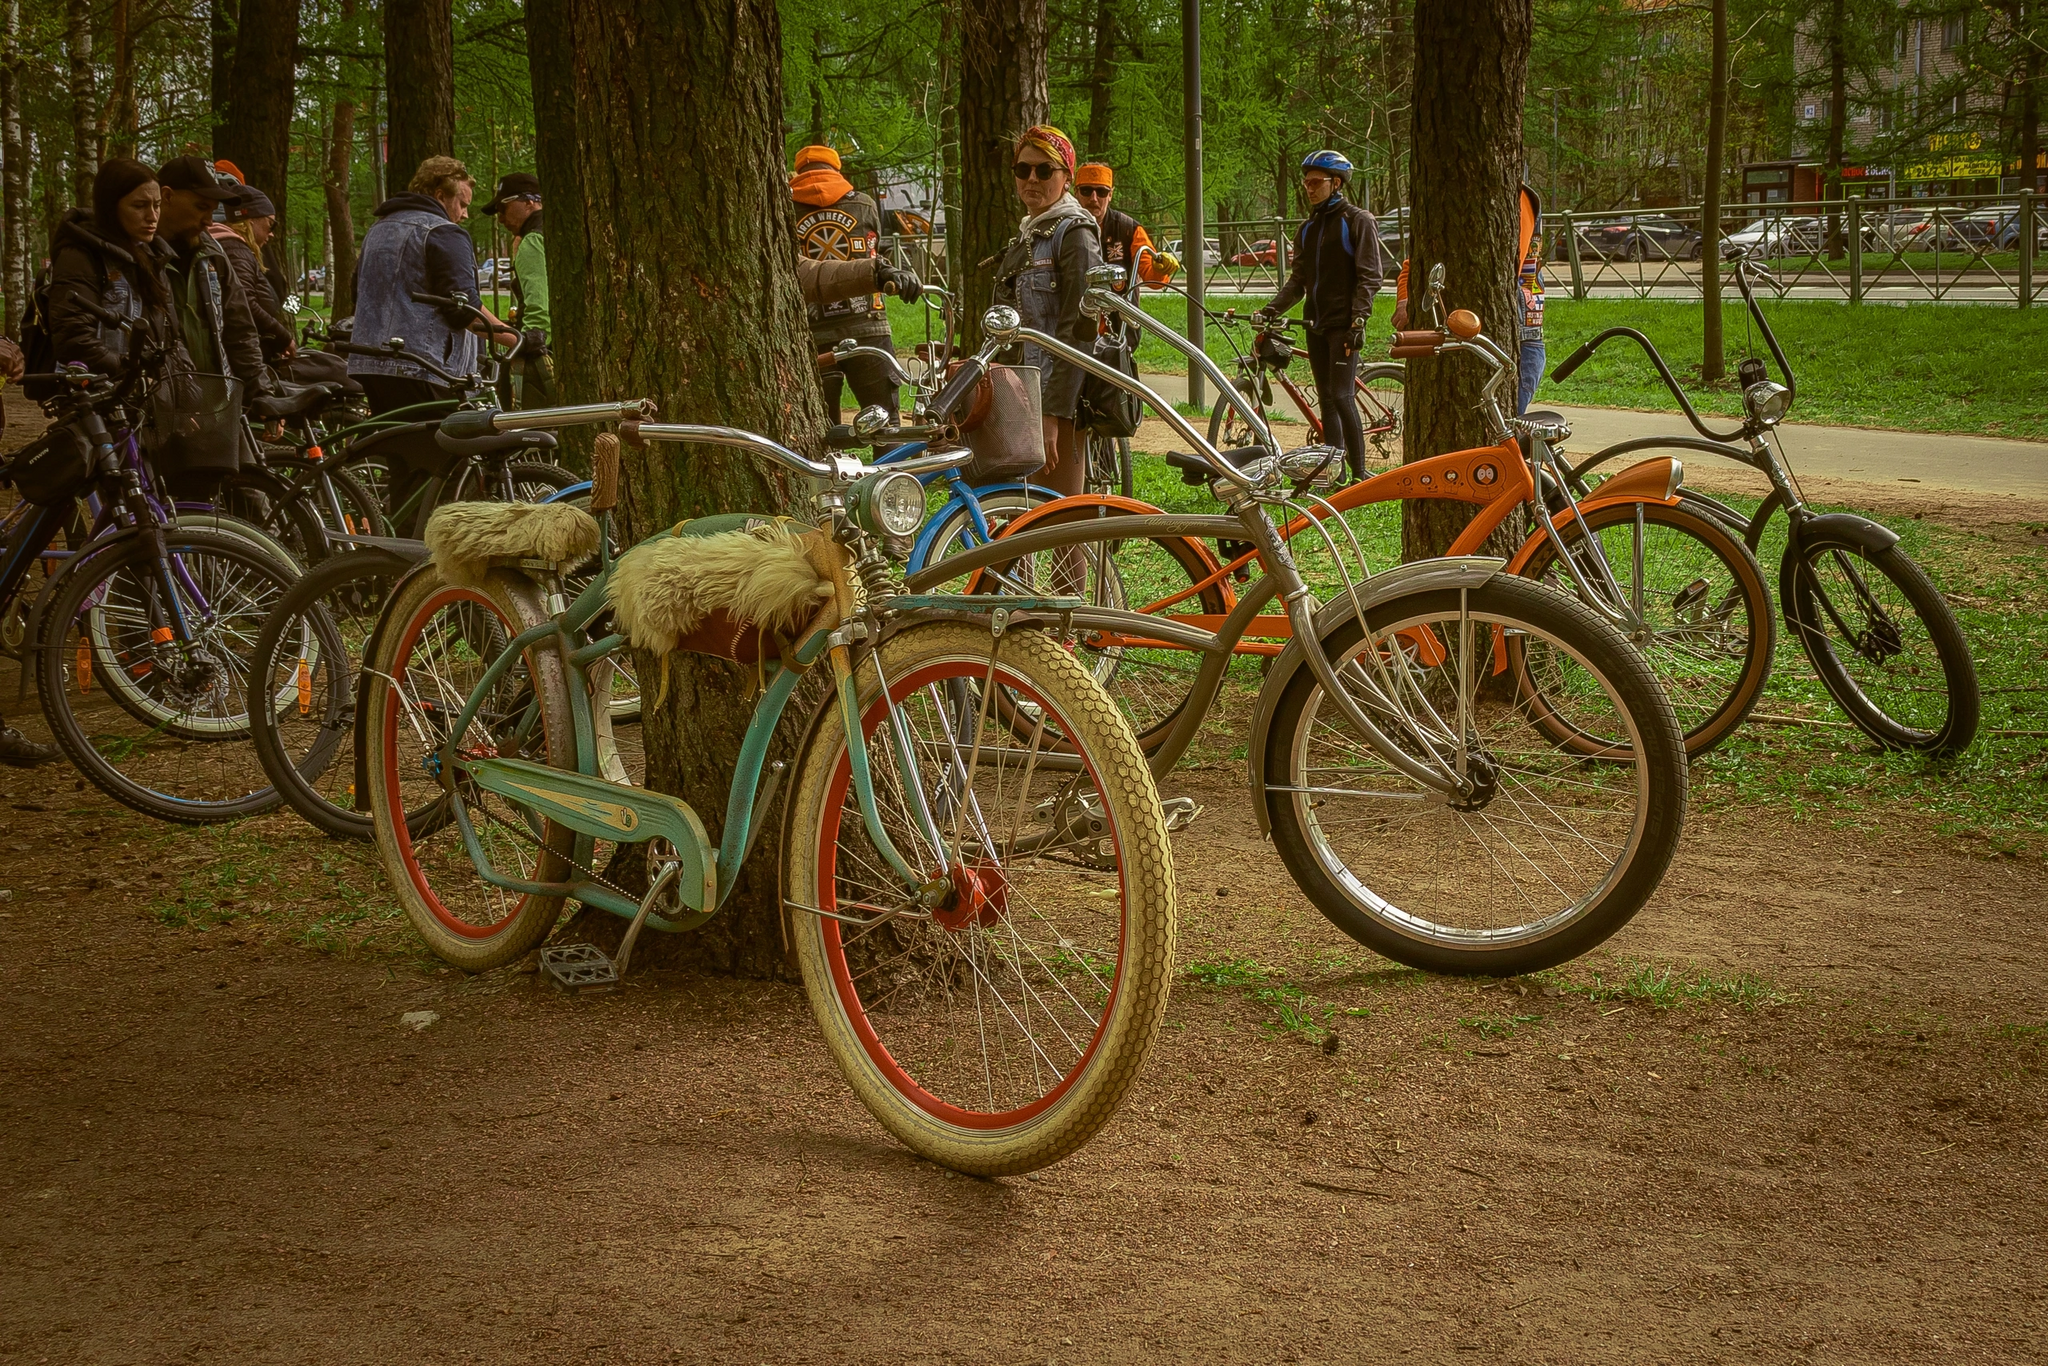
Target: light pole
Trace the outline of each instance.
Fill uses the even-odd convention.
[[[1558,95],[1572,91],[1573,87],[1541,87],[1537,93],[1550,93],[1552,105],[1552,138],[1548,169],[1548,184],[1546,192],[1546,202],[1555,212],[1557,186],[1556,163],[1560,148]]]

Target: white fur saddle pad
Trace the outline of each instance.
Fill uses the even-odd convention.
[[[523,560],[543,562],[564,570],[594,555],[598,547],[599,527],[592,515],[567,503],[549,504],[462,502],[439,507],[430,517],[424,538],[435,564],[445,578],[456,583],[479,583],[491,567]]]
[[[706,535],[665,537],[636,546],[615,563],[608,583],[614,622],[636,648],[658,653],[671,651],[715,615],[779,636],[820,616],[835,598],[834,584],[821,565],[832,563],[838,548],[820,533],[788,522],[764,522],[750,527]]]

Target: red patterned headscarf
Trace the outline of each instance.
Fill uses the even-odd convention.
[[[1062,131],[1051,125],[1035,125],[1024,132],[1019,138],[1016,146],[1019,151],[1028,146],[1036,147],[1043,151],[1062,167],[1071,179],[1075,170],[1076,156],[1073,144]]]

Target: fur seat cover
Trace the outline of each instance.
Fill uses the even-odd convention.
[[[820,616],[835,600],[835,587],[824,566],[832,564],[838,548],[821,533],[796,522],[734,514],[686,522],[671,535],[637,545],[615,563],[609,579],[609,597],[616,625],[634,647],[656,653],[670,652],[715,614],[782,636]]]
[[[465,502],[446,505],[431,514],[424,538],[437,568],[449,582],[479,584],[493,565],[522,560],[542,561],[564,569],[595,555],[600,534],[597,522],[589,513],[566,503],[548,504]]]

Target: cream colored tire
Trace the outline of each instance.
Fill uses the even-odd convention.
[[[1173,970],[1176,917],[1171,852],[1155,786],[1127,721],[1070,650],[1037,631],[1013,631],[996,640],[984,625],[933,623],[910,626],[881,645],[881,662],[915,742],[921,787],[932,795],[941,844],[955,868],[950,904],[917,921],[906,914],[878,928],[830,919],[823,910],[865,921],[912,899],[901,880],[889,875],[863,824],[838,707],[829,705],[798,756],[784,855],[785,915],[811,1003],[829,1049],[857,1095],[888,1131],[917,1153],[962,1172],[993,1176],[1037,1169],[1075,1152],[1106,1125],[1139,1075],[1162,1018]],[[860,709],[885,826],[903,856],[930,880],[938,867],[930,838],[913,833],[872,658],[859,664]],[[1076,775],[1035,764],[1006,707],[980,705],[995,647],[995,682],[1010,707],[1035,708],[1079,751],[1090,804],[1059,796]],[[971,769],[973,801],[958,800]]]

